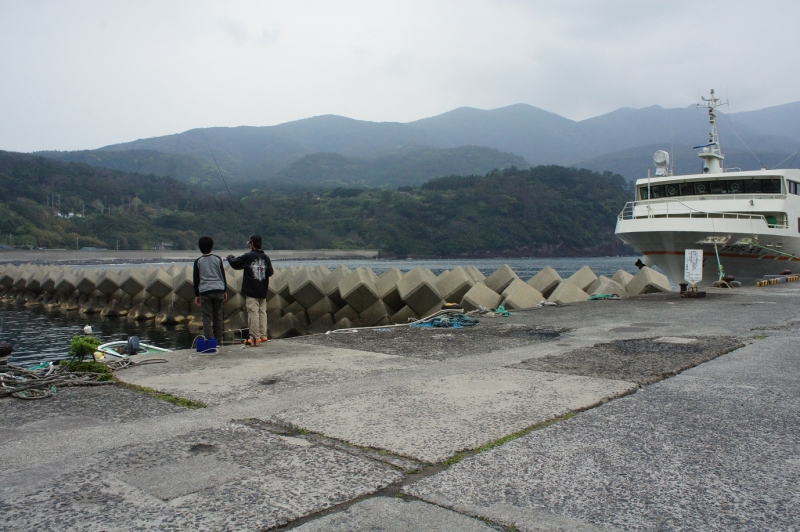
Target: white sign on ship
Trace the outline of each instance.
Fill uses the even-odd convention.
[[[702,280],[703,253],[703,249],[685,249],[685,266],[684,279],[688,282],[694,285],[696,283]]]

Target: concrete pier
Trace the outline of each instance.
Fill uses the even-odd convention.
[[[668,292],[515,311],[507,318],[484,318],[472,329],[423,330],[410,327],[315,335],[274,341],[255,347],[226,346],[215,356],[182,351],[169,354],[167,363],[135,366],[115,373],[120,380],[204,403],[207,408],[189,410],[119,386],[61,389],[54,398],[41,401],[1,400],[0,452],[10,466],[0,470],[4,526],[10,530],[270,530],[291,528],[302,531],[379,530],[792,530],[800,520],[800,502],[797,498],[800,408],[800,357],[795,346],[800,339],[800,282],[759,288],[709,289],[705,299],[690,299]]]

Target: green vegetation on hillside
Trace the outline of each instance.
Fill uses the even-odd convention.
[[[373,190],[358,188],[269,187],[235,193],[234,200],[165,178],[124,174],[73,163],[62,163],[28,155],[0,152],[0,242],[7,243],[13,233],[14,243],[53,247],[91,246],[127,249],[148,248],[162,241],[172,241],[175,248],[194,248],[199,235],[210,234],[219,248],[241,248],[248,234],[261,232],[267,249],[337,248],[341,249],[378,248],[386,255],[443,256],[619,254],[624,250],[612,234],[617,214],[632,193],[622,176],[553,166],[521,170],[515,167],[490,172],[483,176],[449,176],[435,179],[419,187],[402,187],[397,190]],[[61,209],[48,205],[48,194],[61,194]],[[62,218],[56,212],[81,212],[85,204],[86,216]]]

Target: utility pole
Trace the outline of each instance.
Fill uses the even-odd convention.
[[[79,237],[76,237],[76,250],[79,250]]]
[[[82,216],[86,217],[85,216],[85,203],[82,203]]]
[[[119,248],[119,241],[117,238],[116,243],[116,249],[118,252]]]

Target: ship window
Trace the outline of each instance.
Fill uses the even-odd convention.
[[[643,200],[649,199],[648,194],[648,188],[646,187],[640,187],[640,199]]]
[[[654,198],[661,198],[666,196],[665,186],[663,185],[658,185],[656,186],[652,186],[651,189],[651,197]]]
[[[781,184],[780,179],[766,179],[762,181],[762,191],[765,193],[773,193],[777,194],[781,192]]]
[[[709,191],[709,183],[707,182],[698,182],[694,183],[694,190],[696,195],[707,194]]]
[[[799,193],[798,188],[798,183],[793,181],[787,180],[787,184],[788,192],[791,194],[797,194]]]
[[[727,181],[727,187],[728,193],[736,194],[741,193],[744,191],[743,181],[735,180]]]
[[[710,184],[710,192],[713,194],[723,194],[727,193],[724,181],[711,181]]]
[[[679,186],[679,191],[680,195],[686,196],[694,194],[694,190],[692,184],[690,183],[680,183]]]
[[[762,193],[762,180],[748,180],[744,182],[744,191],[747,193]]]
[[[669,184],[665,185],[666,189],[666,195],[671,197],[672,196],[679,196],[680,194],[678,184],[674,183],[673,184]]]

